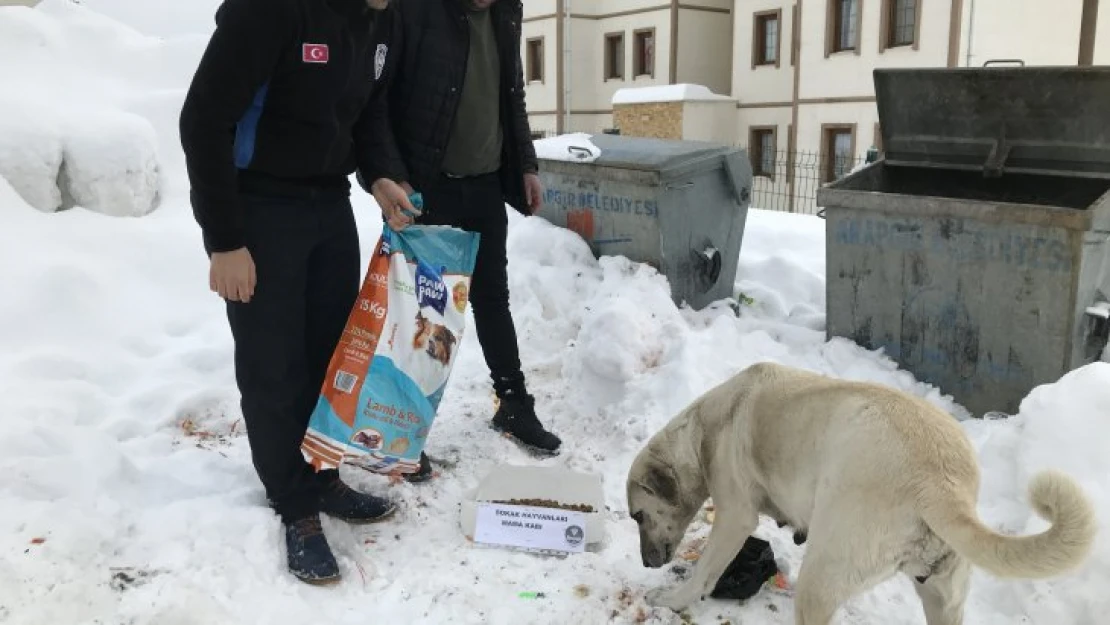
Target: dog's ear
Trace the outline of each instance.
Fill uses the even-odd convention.
[[[653,457],[653,462],[649,462],[642,479],[642,485],[658,497],[669,502],[677,502],[679,498],[679,485],[676,472],[669,463],[661,462]]]

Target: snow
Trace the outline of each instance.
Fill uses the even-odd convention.
[[[188,72],[204,47],[201,35],[167,41],[151,38],[66,0],[45,0],[36,7],[0,7],[0,83],[6,86],[0,93],[0,172],[33,208],[47,213],[70,208],[75,204],[112,216],[141,216],[156,210],[163,185],[161,153],[178,149],[174,136],[161,136],[143,113],[155,101],[165,110],[167,77],[172,74],[178,82],[174,97],[180,101],[180,76]],[[157,117],[158,122],[169,121],[170,115]]]
[[[680,84],[622,88],[615,91],[610,103],[614,105],[663,102],[698,101],[721,101],[732,100],[729,96],[714,93],[703,85],[680,83]]]
[[[569,133],[541,139],[534,142],[538,158],[549,160],[581,162],[592,162],[597,160],[601,153],[601,149],[592,143],[590,133]]]
[[[746,365],[768,359],[847,378],[877,381],[921,395],[962,419],[962,409],[885,358],[842,340],[824,340],[824,222],[815,217],[751,210],[738,272],[739,316],[727,304],[696,312],[672,305],[663,276],[620,257],[595,259],[581,239],[540,219],[510,214],[510,291],[526,369],[542,417],[567,441],[563,456],[538,463],[485,428],[492,401],[476,334],[467,333],[428,451],[443,462],[443,477],[425,485],[398,484],[347,468],[343,474],[357,487],[397,497],[403,504],[396,521],[360,528],[325,519],[325,527],[346,578],[337,588],[304,586],[286,574],[279,524],[263,503],[240,418],[232,368],[232,345],[221,302],[208,290],[207,261],[189,208],[175,115],[211,20],[162,39],[146,37],[76,5],[47,0],[35,11],[0,8],[0,73],[5,81],[3,123],[38,133],[5,145],[0,185],[0,277],[6,293],[0,313],[0,622],[13,625],[94,623],[180,625],[404,622],[409,623],[679,623],[679,616],[644,605],[644,592],[669,578],[640,564],[636,531],[624,508],[624,476],[643,441],[698,394]],[[1011,532],[1034,532],[1043,526],[1025,502],[1025,484],[1040,467],[1059,467],[1078,478],[1097,508],[1103,531],[1090,562],[1073,574],[1046,581],[1002,581],[976,571],[966,621],[980,625],[1096,625],[1110,609],[1110,545],[1104,535],[1110,524],[1110,364],[1096,362],[1030,394],[1013,419],[962,421],[982,461],[983,483],[979,509],[987,524]],[[606,492],[608,540],[601,551],[559,559],[474,547],[461,536],[458,507],[468,490],[500,462],[553,466],[601,474]],[[34,203],[55,201],[37,168],[52,171],[59,143],[87,159],[104,150],[122,173],[157,145],[164,182],[160,208],[139,219],[118,219],[84,207],[49,214]],[[842,624],[922,625],[925,619],[908,580],[894,579],[853,600],[839,615]],[[744,606],[709,600],[690,610],[696,623],[793,624],[792,599],[767,592]],[[83,116],[136,132],[136,145],[113,143],[109,137],[38,131]],[[380,230],[378,210],[365,193],[353,194],[365,261]],[[793,571],[805,550],[768,522],[758,529]],[[122,201],[94,185],[111,175],[89,176],[91,196],[112,204]],[[36,54],[12,56],[9,43],[18,31],[22,46],[35,42]],[[708,528],[699,520],[687,537],[695,548]],[[182,3],[145,1],[142,15]],[[523,591],[544,592],[544,598],[520,598]]]

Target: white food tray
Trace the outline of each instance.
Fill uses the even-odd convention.
[[[600,544],[605,537],[604,511],[605,507],[601,476],[552,467],[522,466],[505,464],[496,466],[476,487],[467,492],[461,504],[460,524],[467,539],[473,539],[476,523],[477,509],[480,504],[495,501],[507,502],[516,499],[536,499],[551,500],[570,505],[590,505],[594,511],[589,513],[582,513],[586,519],[584,538],[587,546]]]

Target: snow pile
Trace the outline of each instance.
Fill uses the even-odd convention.
[[[1110,586],[1110,456],[1106,452],[1106,441],[1110,439],[1110,363],[1094,363],[1064,376],[1055,384],[1038,387],[1022,402],[1018,416],[1002,421],[968,421],[965,425],[981,457],[983,476],[979,510],[987,524],[1007,533],[1025,534],[1043,531],[1048,524],[1037,516],[1026,502],[1025,488],[1033,475],[1046,468],[1061,469],[1076,478],[1093,503],[1102,528],[1091,557],[1077,572],[1051,580],[1035,582],[999,580],[978,572],[973,579],[973,599],[1000,612],[990,621],[967,618],[990,625],[1023,622],[1050,625],[1057,623],[1092,625],[1105,622],[1110,606],[1110,598],[1104,590]]]
[[[744,236],[737,286],[740,299],[753,309],[765,315],[783,319],[819,332],[825,330],[825,232],[822,222],[806,215],[783,212],[771,212],[763,214],[757,211],[755,219],[767,225],[759,230],[759,236]],[[777,276],[791,276],[791,280],[780,280]]]
[[[95,117],[87,116],[83,127],[70,129],[58,182],[71,199],[66,205],[81,206],[97,212],[115,216],[142,216],[156,207],[159,194],[160,182],[156,132],[149,121],[137,115],[120,111],[106,110]]]
[[[47,215],[30,208],[28,173],[0,183],[0,279],[10,296],[0,308],[0,475],[0,594],[0,622],[15,625],[118,623],[186,625],[402,622],[409,623],[675,623],[679,616],[644,605],[644,591],[668,581],[671,573],[641,567],[635,523],[626,516],[623,485],[630,461],[646,439],[701,392],[754,361],[771,360],[847,378],[877,381],[922,396],[960,417],[961,408],[879,355],[842,340],[824,340],[824,221],[811,217],[751,210],[737,276],[738,311],[724,304],[697,312],[673,306],[665,279],[651,268],[619,258],[595,259],[578,235],[508,210],[511,295],[523,361],[541,418],[564,438],[565,453],[542,464],[602,474],[608,539],[602,551],[559,560],[475,547],[459,531],[459,504],[485,474],[498,463],[538,463],[486,428],[492,409],[488,373],[474,332],[466,333],[428,448],[443,476],[425,485],[398,484],[345,467],[344,474],[355,487],[396,497],[403,504],[396,520],[364,528],[323,520],[345,580],[329,590],[304,586],[285,573],[281,532],[254,473],[234,383],[233,350],[223,304],[208,290],[207,261],[189,207],[176,140],[176,116],[196,42],[157,43],[79,9],[46,0],[47,14],[0,13],[0,47],[6,48],[15,14],[33,36],[53,41],[34,62],[43,81],[18,83],[59,96],[72,65],[108,90],[77,99],[37,97],[43,116],[19,112],[27,126],[46,127],[88,109],[137,113],[152,125],[167,179],[160,210],[143,219],[112,219],[89,210]],[[1018,533],[1041,527],[1025,501],[1025,484],[1036,469],[1055,465],[1077,477],[1096,503],[1104,533],[1110,530],[1110,463],[1104,450],[1110,430],[1110,365],[1091,365],[1032,393],[1013,420],[964,422],[983,462],[981,513],[991,526]],[[982,625],[1097,625],[1110,610],[1110,551],[1103,535],[1089,564],[1071,576],[1039,582],[1001,581],[976,572],[966,620]],[[921,605],[908,581],[896,578],[855,599],[842,611],[840,624],[922,625]],[[764,593],[745,605],[706,600],[689,611],[692,621],[790,625],[794,620],[792,599]],[[380,231],[380,213],[370,198],[356,190],[354,201],[365,261]],[[768,521],[757,531],[795,571],[805,550]],[[4,149],[22,162],[49,163],[50,142],[26,140],[23,150]],[[699,521],[682,549],[696,548],[708,527]],[[164,70],[143,86],[150,57],[159,57]],[[89,151],[99,149],[59,132],[57,141]],[[10,56],[0,56],[0,73],[17,74]],[[136,63],[102,63],[122,51]],[[520,592],[544,593],[541,599],[521,599]],[[89,186],[88,194],[104,197],[104,187]]]
[[[186,84],[188,76],[180,71],[200,57],[197,38],[168,43],[147,37],[67,0],[45,0],[35,8],[17,7],[0,8],[0,82],[6,87],[0,93],[0,175],[7,179],[29,205],[42,212],[53,212],[78,206],[112,216],[142,216],[156,209],[164,182],[160,155],[169,145],[159,142],[159,134],[144,113],[154,100],[164,110],[167,73]],[[158,122],[168,121],[158,112]]]
[[[728,96],[714,93],[704,85],[681,83],[681,84],[623,88],[616,91],[611,99],[611,104],[617,105],[664,102],[705,101],[725,101],[733,99]]]
[[[223,0],[189,0],[185,2],[160,2],[148,0],[140,2],[133,0],[81,0],[82,4],[98,13],[123,23],[145,34],[153,36],[170,37],[192,34],[209,30],[213,27],[214,14]]]
[[[593,162],[600,156],[601,150],[592,143],[590,133],[569,133],[534,141],[536,151],[539,158],[549,160],[580,162]]]
[[[62,193],[57,182],[62,163],[63,141],[49,110],[25,104],[15,106],[14,97],[3,90],[0,94],[0,178],[4,178],[29,206],[41,211],[50,212],[62,207]],[[4,10],[0,8],[0,28],[4,23]],[[3,33],[0,33],[0,49],[4,48]],[[5,65],[0,64],[0,76]]]

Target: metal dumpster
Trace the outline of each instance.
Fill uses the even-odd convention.
[[[827,218],[827,335],[849,338],[870,349],[883,348],[901,367],[950,394],[976,417],[990,411],[1016,413],[1022,399],[1037,385],[1054,382],[1071,370],[1098,359],[1107,345],[1107,304],[1110,299],[1110,78],[1110,67],[1040,67],[1032,68],[884,69],[873,72],[885,157],[820,190],[816,196]]]
[[[588,136],[590,143],[601,152],[593,161],[568,161],[541,158],[540,175],[545,188],[544,202],[538,215],[583,237],[596,255],[619,255],[653,266],[668,278],[673,301],[699,310],[710,303],[733,296],[734,282],[751,194],[752,176],[747,156],[738,148],[719,144],[598,134]],[[567,148],[572,153],[590,148],[572,145]]]

